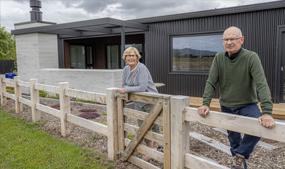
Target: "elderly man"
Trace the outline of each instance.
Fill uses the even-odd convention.
[[[261,125],[267,128],[273,128],[275,124],[274,120],[271,115],[272,113],[272,104],[270,91],[266,79],[262,65],[258,56],[255,52],[242,48],[244,42],[244,38],[240,29],[236,27],[232,26],[224,30],[223,39],[225,52],[219,53],[216,55],[213,61],[206,84],[203,96],[203,105],[198,108],[198,113],[205,118],[210,112],[209,106],[212,98],[217,87],[219,86],[221,110],[224,112],[232,114],[258,118]],[[228,131],[228,137],[230,144],[233,157],[233,162],[232,169],[246,169],[247,167],[246,161],[249,157],[260,138],[245,134],[242,138],[240,133]],[[257,105],[259,99],[262,111],[261,113]]]

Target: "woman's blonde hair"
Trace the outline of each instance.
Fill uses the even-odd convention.
[[[141,56],[138,50],[134,47],[129,47],[126,49],[125,50],[123,54],[122,59],[125,60],[127,54],[128,56],[130,53],[134,53],[137,57],[139,60],[141,57]]]

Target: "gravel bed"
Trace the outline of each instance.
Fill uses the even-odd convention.
[[[285,143],[282,143],[266,139],[262,139],[262,141],[272,144],[278,148],[271,151],[257,146],[248,163],[250,169],[285,169]],[[100,135],[78,126],[68,123],[67,124],[67,133],[66,139],[79,145],[90,149],[103,156],[103,158],[107,159],[107,137]],[[195,139],[190,138],[190,153],[218,162],[218,163],[229,167],[231,163],[231,157],[225,153],[219,150],[213,148]],[[102,105],[97,105],[85,103],[72,102],[71,107],[71,113],[78,116],[85,115],[88,119],[89,113],[94,113],[99,114],[99,118],[96,114],[96,118],[91,120],[106,124],[106,106]],[[41,120],[39,123],[41,129],[57,137],[60,137],[60,120],[46,113],[42,113]],[[214,130],[207,126],[196,123],[191,123],[191,127],[190,130],[197,132],[211,138],[219,141],[224,144],[229,145],[227,138],[224,134]],[[14,115],[27,121],[31,121],[31,113],[30,108],[24,106],[24,112],[15,115],[13,101],[8,100],[8,104],[4,106],[4,109]],[[115,168],[120,169],[136,169],[139,168],[127,162],[115,161]],[[58,109],[58,101],[53,99],[41,99],[40,103],[51,106]],[[154,163],[159,166],[163,164]]]

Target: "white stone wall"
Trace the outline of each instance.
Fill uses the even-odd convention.
[[[42,68],[58,68],[58,43],[56,34],[47,34],[33,33],[28,34],[15,35],[16,44],[17,62],[17,67],[18,71],[17,74],[24,80],[28,80],[31,78],[37,77],[38,72]],[[26,24],[18,25],[14,26],[18,29],[28,28],[38,26],[45,26],[48,24],[42,23],[28,23]]]
[[[101,70],[95,69],[41,69],[37,78],[38,78],[40,83],[48,84],[53,85],[58,85],[59,82],[68,82],[70,83],[70,87],[83,90],[96,92],[105,93],[106,88],[113,87],[119,87],[121,86],[122,76],[122,71],[121,69],[109,70],[99,69]]]
[[[58,51],[58,40],[57,35],[45,34],[38,34],[38,44],[39,64],[39,68],[57,68],[59,67]]]
[[[39,60],[38,53],[39,55],[38,41],[38,37],[36,33],[32,34],[27,34],[19,35],[15,36],[16,43],[17,63],[17,74],[24,80],[28,80],[33,77],[37,76],[37,72],[39,69]]]

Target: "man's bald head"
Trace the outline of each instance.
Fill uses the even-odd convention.
[[[224,31],[223,37],[224,43],[224,48],[225,50],[228,54],[230,56],[233,54],[237,53],[241,48],[241,47],[244,42],[244,38],[241,31],[238,27],[232,26],[228,28]]]
[[[232,26],[228,28],[224,31],[224,36],[226,34],[230,34],[228,33],[236,35],[236,37],[242,37],[243,36],[241,31],[238,27]]]

